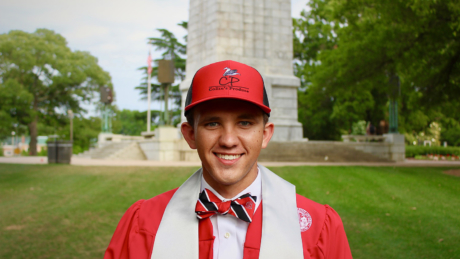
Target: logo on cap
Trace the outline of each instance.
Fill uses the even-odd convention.
[[[231,70],[230,68],[226,67],[223,69],[226,70],[223,75],[223,77],[229,76],[242,75],[238,73],[237,74],[237,69]]]
[[[234,76],[242,75],[239,73],[237,73],[237,69],[233,69],[233,70],[227,67],[224,68],[225,71],[223,75],[219,80],[219,86],[211,86],[209,87],[209,91],[225,90],[232,90],[245,92],[249,92],[249,88],[241,86],[233,85],[240,81],[240,79]]]

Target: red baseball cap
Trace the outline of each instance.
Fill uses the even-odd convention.
[[[260,107],[266,114],[270,115],[271,110],[269,106],[268,98],[266,92],[263,79],[260,73],[252,67],[232,60],[228,60],[210,64],[199,69],[196,73],[193,79],[190,87],[188,91],[185,103],[185,115],[192,108],[198,104],[210,100],[222,98],[238,99],[250,102]]]

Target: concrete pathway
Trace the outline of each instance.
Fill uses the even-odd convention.
[[[259,163],[265,166],[275,167],[286,166],[372,166],[381,167],[381,166],[394,167],[460,167],[460,161],[430,161],[409,159],[405,161],[393,163],[392,162],[384,163],[380,162],[376,163],[368,162],[261,162]],[[73,157],[71,161],[71,165],[82,166],[130,166],[153,167],[197,167],[201,166],[201,162],[175,161],[166,162],[162,161],[150,161],[146,160],[142,161],[116,160],[110,160],[94,159]],[[47,157],[29,157],[25,156],[23,157],[0,157],[0,163],[17,164],[47,164]]]

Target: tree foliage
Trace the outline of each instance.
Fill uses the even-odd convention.
[[[31,121],[31,117],[34,113],[33,109],[31,109],[30,104],[32,102],[33,98],[32,94],[25,89],[23,85],[19,84],[15,79],[8,79],[6,82],[0,83],[0,139],[10,136],[12,131],[19,135],[27,133],[27,127],[18,123],[20,117],[22,121],[29,122]]]
[[[161,37],[153,37],[148,39],[150,44],[155,47],[155,50],[162,51],[161,56],[165,59],[172,59],[174,62],[176,79],[179,83],[184,80],[186,71],[185,69],[186,63],[186,59],[182,57],[186,54],[186,44],[180,42],[173,33],[166,29],[156,29],[161,33]],[[151,87],[152,100],[160,101],[165,99],[165,91],[169,92],[167,97],[173,101],[173,108],[168,114],[173,125],[175,125],[180,122],[181,93],[179,88],[179,84],[172,85],[171,87],[157,83],[152,80]],[[144,76],[141,80],[142,84],[134,89],[138,89],[142,100],[147,100],[147,66],[145,66],[138,69],[144,72]],[[156,65],[152,67],[151,79],[155,79],[158,75],[158,63],[159,59],[155,60]],[[187,30],[188,26],[188,22],[184,21],[178,24],[178,25]],[[187,36],[185,36],[183,41],[187,42]]]
[[[97,63],[97,59],[87,52],[81,51],[71,51],[64,37],[50,30],[44,29],[39,29],[32,33],[20,31],[10,31],[9,33],[0,35],[0,81],[2,85],[2,90],[0,103],[7,106],[4,110],[2,106],[2,116],[9,119],[5,126],[11,129],[14,124],[28,127],[28,132],[31,138],[29,149],[30,153],[35,156],[38,131],[38,121],[48,124],[51,122],[65,124],[63,113],[70,109],[77,114],[85,112],[80,103],[90,101],[94,93],[98,91],[100,86],[105,85],[111,86],[110,77]],[[8,96],[8,92],[14,89],[22,94],[13,101]]]
[[[139,136],[142,132],[146,130],[146,123],[145,123],[147,115],[146,111],[141,112],[141,111],[122,109],[124,110],[117,110],[114,117],[113,126],[113,133],[118,134],[135,136]],[[152,116],[152,120],[155,121],[159,116],[159,111],[153,110],[151,114]]]
[[[73,120],[73,153],[77,154],[87,150],[95,145],[97,141],[97,138],[101,131],[101,117],[92,117],[86,118],[82,116],[76,116]],[[62,137],[68,137],[70,133],[70,125],[68,123],[59,128],[59,130],[54,134],[56,134]],[[46,132],[44,127],[42,125],[42,130],[39,132]],[[51,129],[48,127],[48,134],[53,134],[49,130]]]
[[[341,133],[349,131],[352,123],[361,120],[371,121],[376,126],[380,120],[388,119],[388,98],[397,95],[399,99],[399,123],[401,132],[417,132],[425,128],[433,121],[441,121],[441,124],[458,124],[460,117],[458,113],[460,93],[460,3],[446,0],[396,0],[388,1],[366,0],[312,0],[309,2],[310,12],[303,11],[300,19],[294,19],[294,41],[295,73],[301,78],[302,88],[299,94],[299,116],[305,127],[304,134],[313,139],[338,139]],[[397,76],[400,81],[400,91],[388,83],[391,76]]]

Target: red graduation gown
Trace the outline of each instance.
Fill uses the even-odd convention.
[[[141,200],[135,203],[129,208],[120,221],[105,253],[104,259],[119,259],[123,258],[140,259],[150,259],[156,234],[164,212],[168,203],[177,189],[172,190],[147,200]],[[319,204],[297,194],[296,200],[298,208],[304,209],[311,217],[311,226],[301,233],[304,259],[348,259],[352,258],[346,235],[339,215],[330,206]],[[263,207],[261,203],[255,214],[253,220],[249,225],[244,246],[244,259],[254,259],[259,258],[261,240]],[[208,219],[199,222],[199,259],[213,259],[213,244],[214,240],[212,222]],[[177,248],[180,249],[180,243]]]

